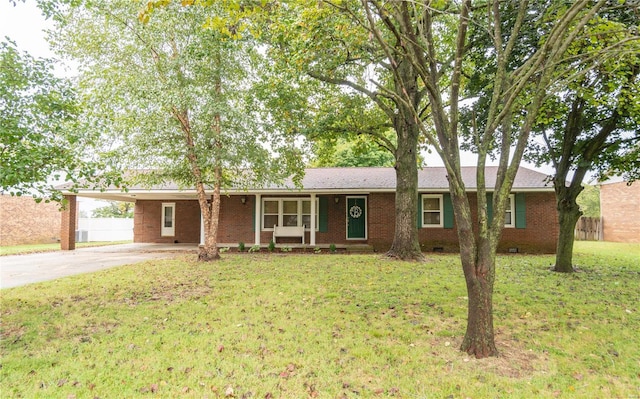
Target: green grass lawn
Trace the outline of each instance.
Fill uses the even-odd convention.
[[[465,285],[457,255],[428,254],[428,262],[422,264],[385,260],[376,255],[226,254],[221,262],[201,264],[188,257],[153,261],[28,286],[1,290],[1,396],[33,398],[132,398],[136,397],[189,398],[365,398],[390,397],[413,398],[518,398],[542,397],[581,398],[636,398],[640,396],[640,246],[577,244],[575,260],[581,272],[567,275],[550,272],[554,256],[507,255],[499,257],[494,298],[496,337],[501,357],[477,360],[458,351],[465,328],[467,305]]]
[[[52,243],[48,244],[32,244],[8,246],[0,246],[0,256],[11,255],[35,253],[58,251],[60,250],[60,243]],[[103,246],[130,243],[133,241],[127,241],[103,242],[88,242],[76,243],[76,247],[78,248]]]

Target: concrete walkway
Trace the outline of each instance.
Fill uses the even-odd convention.
[[[46,281],[72,275],[93,272],[117,266],[141,262],[146,260],[171,257],[178,253],[192,252],[195,254],[198,246],[194,244],[123,244],[110,246],[82,248],[71,251],[61,251],[32,254],[5,256],[0,256],[0,289],[20,286],[38,282]]]

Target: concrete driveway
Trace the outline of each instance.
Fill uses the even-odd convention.
[[[0,256],[0,289],[25,285],[38,282],[46,281],[77,274],[93,272],[117,266],[136,263],[152,259],[167,258],[180,253],[191,252],[196,253],[197,245],[177,244],[123,244],[117,245],[100,247],[82,248],[71,251],[61,251],[32,254],[5,256]]]

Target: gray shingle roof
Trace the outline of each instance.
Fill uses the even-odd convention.
[[[362,193],[371,192],[394,192],[396,185],[396,177],[394,168],[374,167],[338,167],[334,168],[308,168],[302,181],[303,187],[302,191],[319,193],[342,192]],[[164,192],[170,198],[194,198],[195,189],[182,189],[172,181],[161,185],[155,186],[150,189],[142,186],[128,186],[128,193],[123,193],[118,187],[111,187],[103,191],[86,189],[79,190],[78,195],[99,198],[121,200],[130,200],[135,197],[140,198],[146,197],[162,198]],[[549,183],[547,175],[521,166],[516,176],[512,191],[553,191],[553,185]],[[447,174],[445,167],[426,167],[418,171],[418,189],[422,192],[446,192],[448,188]],[[242,193],[282,193],[294,191],[298,191],[290,180],[282,185],[268,185],[262,188],[250,188],[246,191],[233,189],[228,190],[227,194]],[[462,167],[463,180],[467,189],[473,192],[476,188],[476,167]],[[494,187],[497,167],[491,166],[486,168],[486,176],[487,188],[489,192]],[[63,186],[57,187],[65,192],[70,188]]]
[[[394,191],[396,184],[396,177],[394,168],[358,167],[349,168],[308,168],[302,182],[304,190],[351,190]],[[426,167],[418,171],[418,188],[422,191],[428,190],[443,191],[448,189],[447,173],[445,167]],[[548,175],[533,170],[521,167],[516,175],[513,190],[552,190],[552,185],[547,182]],[[463,180],[467,189],[473,190],[477,188],[475,167],[462,167]],[[491,166],[485,169],[487,187],[494,187],[497,167]],[[271,185],[266,189],[274,190],[287,188]],[[289,181],[285,186],[293,189],[293,184]]]

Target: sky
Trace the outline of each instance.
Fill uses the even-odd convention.
[[[26,0],[26,3],[17,0],[15,6],[8,0],[0,0],[0,37],[8,36],[17,43],[19,49],[29,52],[33,57],[54,57],[45,39],[44,29],[50,26],[49,22],[44,19],[34,0]]]

